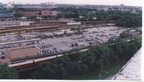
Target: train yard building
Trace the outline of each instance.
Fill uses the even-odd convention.
[[[28,21],[0,21],[0,27],[9,27],[22,26],[29,26],[30,24],[30,22]]]
[[[8,62],[6,63],[10,62],[9,63],[13,61],[18,60],[18,61],[24,59],[26,59],[38,56],[37,53],[38,50],[34,45],[38,43],[39,41],[39,39],[34,39],[32,40],[27,40],[17,41],[2,43],[0,43],[0,62],[4,63]]]
[[[35,46],[32,46],[28,47],[23,47],[14,49],[6,50],[6,51],[8,54],[10,60],[12,61],[16,60],[25,59],[33,57],[36,57],[37,55],[37,48],[33,47]]]

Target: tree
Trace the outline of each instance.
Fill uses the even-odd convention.
[[[121,58],[122,50],[121,45],[114,45],[114,48],[113,48],[115,55],[116,55]]]
[[[44,19],[49,19],[51,17],[49,16],[43,16]]]
[[[129,49],[129,54],[127,54],[131,56],[130,57],[134,55],[137,51],[138,50],[136,45],[134,43],[130,43],[128,47]]]
[[[130,13],[129,15],[124,16],[120,16],[122,17],[118,20],[117,19],[116,25],[120,26],[131,27],[141,27],[142,25],[142,19],[141,21],[142,17],[138,15],[134,16],[133,17]]]
[[[110,48],[106,46],[102,45],[98,45],[98,46],[93,47],[89,50],[95,55],[95,60],[96,64],[98,60],[99,62],[100,58],[103,62],[103,65],[109,66],[110,63],[109,60],[111,58],[112,52]],[[91,57],[91,59],[92,59],[92,58]],[[99,65],[98,64],[98,66],[99,66]]]
[[[56,64],[60,64],[65,63],[71,60],[70,59],[68,56],[64,56],[62,57],[58,57],[53,60],[52,59],[52,63]]]
[[[84,54],[82,61],[89,67],[95,62],[95,57],[93,53],[89,51],[86,53],[84,51],[83,55]]]
[[[124,32],[120,34],[120,38],[123,38],[132,37],[132,34]]]
[[[14,17],[18,18],[16,17],[22,17],[22,15],[20,14],[14,14]]]
[[[110,51],[109,47],[102,45],[97,45],[99,46],[95,46],[91,48],[90,49],[90,50],[98,59],[101,58],[109,57],[110,55]]]
[[[78,29],[77,27],[77,32],[80,33],[81,33],[80,26]]]
[[[36,18],[36,16],[30,16],[32,17],[28,17],[28,19],[33,20],[37,19]]]
[[[113,58],[115,54],[115,56],[116,60],[118,56],[118,58],[123,58],[125,55],[126,57],[126,55],[128,51],[128,43],[125,41],[119,38],[117,39],[109,39],[107,43],[108,45],[111,44],[110,46],[112,50],[114,53]]]
[[[126,42],[123,43],[119,45],[121,45],[122,52],[121,56],[123,57],[121,58],[126,57],[127,57],[128,51],[129,49],[128,48],[129,44]]]
[[[74,60],[84,62],[85,57],[86,59],[86,54],[82,52],[81,51],[78,55],[74,55],[77,57],[75,57],[76,59]]]
[[[67,73],[68,76],[73,75],[75,72],[75,67],[73,62],[70,61],[66,63],[65,66]]]
[[[39,79],[53,79],[57,77],[55,77],[58,70],[57,64],[54,64],[50,62],[44,62],[45,63],[41,63],[39,66],[38,64],[38,68],[36,72],[36,76],[35,77]]]
[[[86,72],[88,68],[87,65],[81,63],[75,62],[74,63],[74,70],[75,74],[77,74],[82,72]]]
[[[142,42],[142,38],[140,37],[134,37],[134,40],[132,40],[132,43],[136,44],[136,45],[138,49],[141,48]]]
[[[102,68],[104,65],[103,59],[100,59],[96,61],[96,66],[97,66]]]
[[[81,64],[80,67],[82,72],[86,72],[88,70],[88,66],[85,64]]]
[[[7,63],[0,63],[0,79],[18,79],[18,72],[15,70],[11,68],[9,68]]]
[[[62,78],[66,77],[67,73],[66,69],[65,68],[65,67],[59,65],[58,67],[58,71],[56,75],[58,78]]]
[[[67,35],[67,31],[65,29],[64,34],[65,35]]]

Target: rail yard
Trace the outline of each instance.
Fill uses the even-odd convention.
[[[65,27],[60,27],[60,25],[60,24],[53,26],[25,27],[27,28],[19,27],[15,27],[16,29],[7,28],[7,30],[1,30],[0,45],[0,58],[1,56],[0,62],[7,63],[5,62],[9,63],[9,67],[16,68],[14,69],[19,69],[28,67],[39,64],[39,63],[44,61],[48,61],[57,57],[59,57],[63,55],[61,53],[65,51],[69,51],[73,49],[85,49],[89,46],[102,44],[108,41],[108,39],[113,38],[117,38],[121,32],[128,30],[127,28],[118,27],[113,25],[108,25],[109,23],[106,24],[97,26],[90,24],[88,25],[90,26],[86,26],[86,24],[76,25],[69,25],[65,24],[61,25]],[[70,30],[73,28],[80,28],[80,33],[77,32],[79,31],[74,30]],[[46,36],[44,38],[40,37],[42,36]],[[63,33],[66,32],[66,34]]]

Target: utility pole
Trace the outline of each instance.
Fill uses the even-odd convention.
[[[102,74],[102,63],[101,66],[101,70],[99,76],[99,80],[101,80]]]
[[[102,67],[103,65],[101,63],[101,70],[99,76],[99,80],[101,80],[102,74],[103,73],[109,73],[105,71],[102,71]]]

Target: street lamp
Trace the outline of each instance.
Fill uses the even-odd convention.
[[[99,79],[101,79],[102,73],[102,62],[101,65],[101,70],[99,75]]]
[[[105,71],[102,71],[102,63],[101,65],[101,70],[99,76],[99,80],[101,80],[102,74],[103,73],[109,73]]]

